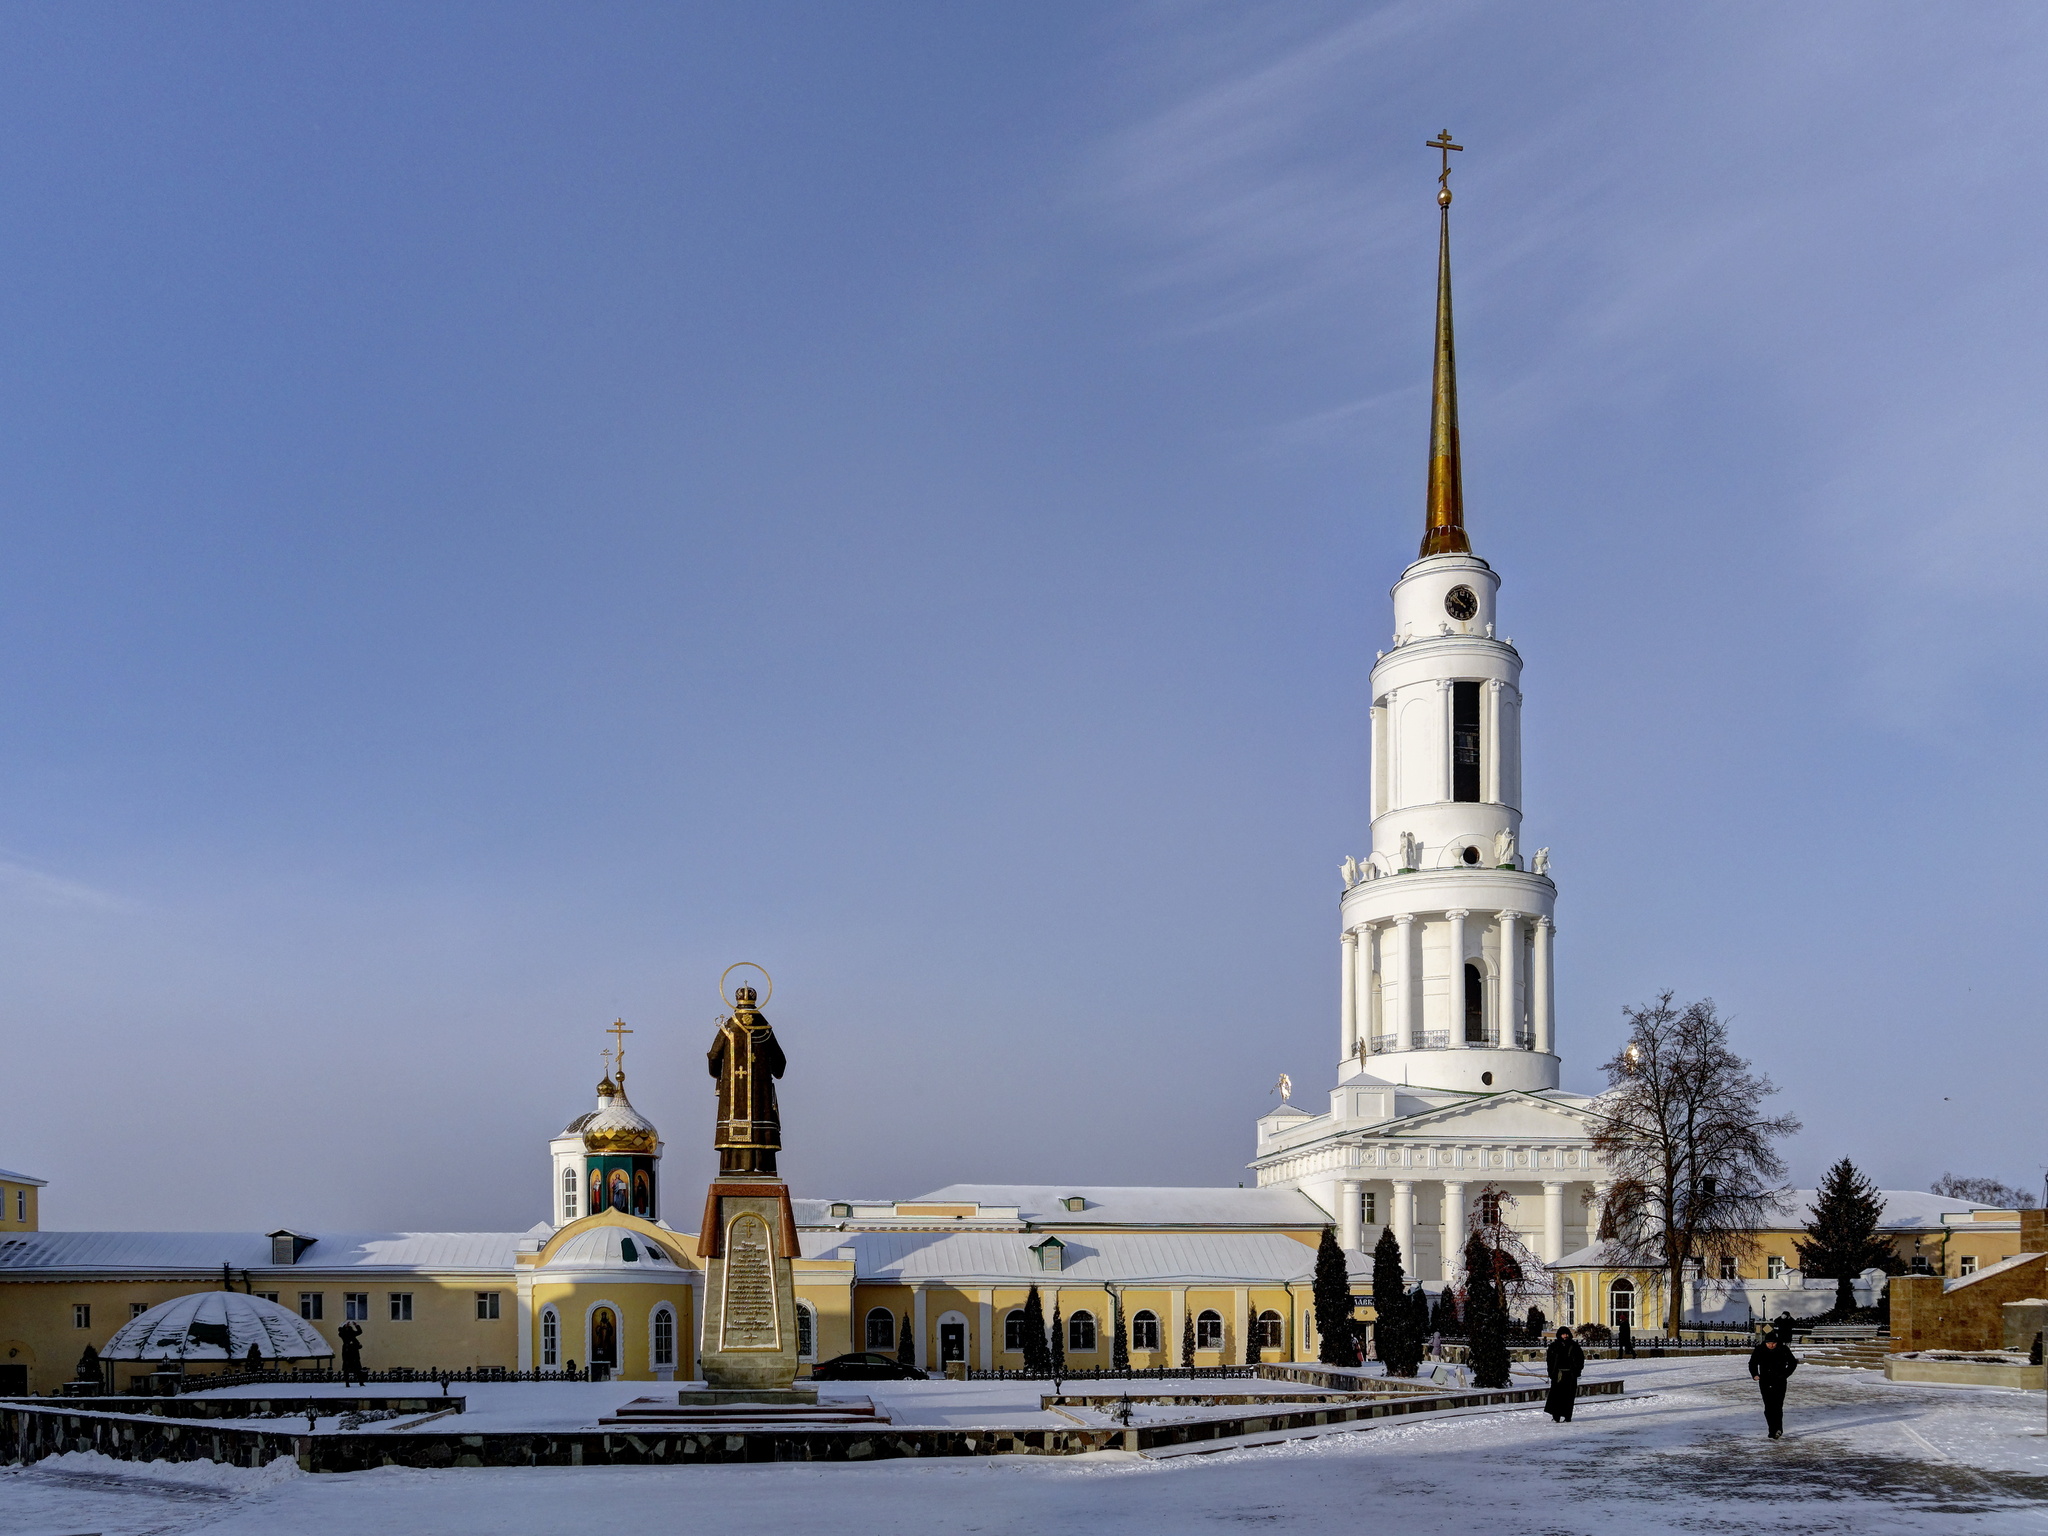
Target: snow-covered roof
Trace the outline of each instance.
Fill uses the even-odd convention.
[[[293,1311],[277,1303],[236,1291],[210,1290],[171,1299],[132,1318],[114,1333],[99,1357],[116,1360],[245,1360],[253,1343],[262,1358],[287,1360],[332,1357],[333,1347]]]
[[[1906,1190],[1879,1191],[1883,1204],[1878,1226],[1885,1229],[1941,1229],[1944,1219],[1958,1214],[1999,1208],[1924,1191]],[[1804,1228],[1810,1220],[1813,1206],[1820,1192],[1811,1188],[1790,1191],[1787,1202],[1779,1209],[1780,1226]]]
[[[1070,1234],[1062,1240],[1062,1267],[1055,1272],[1041,1269],[1034,1250],[1045,1234],[968,1231],[959,1233],[885,1232],[818,1234],[820,1251],[806,1256],[828,1257],[839,1248],[853,1248],[858,1280],[890,1284],[942,1279],[973,1283],[1088,1284],[1092,1283],[1285,1281],[1304,1279],[1312,1273],[1315,1249],[1277,1233],[1130,1233]]]
[[[36,1177],[0,1168],[0,1179],[8,1182],[39,1187],[45,1186],[47,1181]]]
[[[113,1271],[176,1272],[217,1276],[223,1263],[236,1270],[300,1272],[342,1269],[378,1269],[398,1271],[510,1271],[519,1233],[316,1233],[295,1266],[273,1266],[271,1238],[263,1233],[45,1231],[0,1239],[0,1272],[49,1271],[68,1273]]]
[[[601,1225],[576,1233],[561,1244],[537,1273],[553,1274],[558,1271],[617,1271],[673,1281],[676,1276],[676,1256],[642,1234],[616,1225]]]
[[[984,1206],[1015,1206],[1026,1221],[1062,1228],[1080,1226],[1164,1227],[1322,1227],[1330,1218],[1316,1203],[1297,1189],[1280,1187],[1244,1189],[1195,1187],[953,1184],[918,1198],[913,1204],[979,1203]],[[1078,1196],[1086,1203],[1080,1211],[1069,1211],[1061,1202]]]

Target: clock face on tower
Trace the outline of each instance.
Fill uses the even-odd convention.
[[[1470,620],[1478,611],[1478,600],[1472,588],[1462,584],[1451,589],[1445,596],[1445,608],[1451,618],[1461,621]]]

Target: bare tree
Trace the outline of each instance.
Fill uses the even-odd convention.
[[[1794,1115],[1765,1116],[1761,1104],[1776,1088],[1728,1047],[1726,1027],[1708,998],[1676,1007],[1668,990],[1650,1005],[1623,1010],[1631,1030],[1625,1046],[1603,1066],[1610,1088],[1596,1104],[1595,1149],[1613,1175],[1598,1232],[1610,1263],[1663,1271],[1666,1278],[1667,1332],[1674,1337],[1683,1320],[1683,1281],[1687,1262],[1753,1252],[1756,1233],[1785,1201],[1785,1166],[1773,1144],[1801,1128]]]

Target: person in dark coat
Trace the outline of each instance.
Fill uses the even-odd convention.
[[[1780,1438],[1783,1433],[1783,1407],[1787,1382],[1799,1363],[1788,1347],[1773,1336],[1767,1338],[1753,1349],[1749,1364],[1750,1374],[1759,1384],[1770,1439]]]
[[[1568,1422],[1572,1419],[1579,1378],[1585,1364],[1584,1351],[1568,1327],[1560,1327],[1546,1351],[1546,1367],[1551,1384],[1544,1407],[1556,1423]]]
[[[363,1370],[360,1340],[363,1331],[354,1321],[346,1321],[337,1332],[342,1345],[342,1373],[344,1386],[360,1381],[367,1384],[367,1378]]]

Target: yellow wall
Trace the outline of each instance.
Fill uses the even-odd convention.
[[[610,1283],[602,1276],[573,1282],[553,1283],[537,1280],[533,1286],[532,1359],[535,1368],[542,1368],[541,1330],[543,1309],[554,1305],[561,1320],[561,1356],[555,1368],[564,1368],[572,1358],[580,1369],[590,1363],[589,1320],[598,1305],[610,1306],[619,1317],[619,1377],[640,1380],[655,1380],[651,1340],[651,1321],[657,1305],[667,1304],[676,1316],[676,1357],[673,1379],[686,1380],[695,1376],[693,1297],[687,1280],[672,1284]]]
[[[0,1180],[0,1236],[16,1233],[39,1230],[39,1190],[36,1186]],[[18,1217],[17,1212],[22,1209],[25,1200],[25,1217]]]

